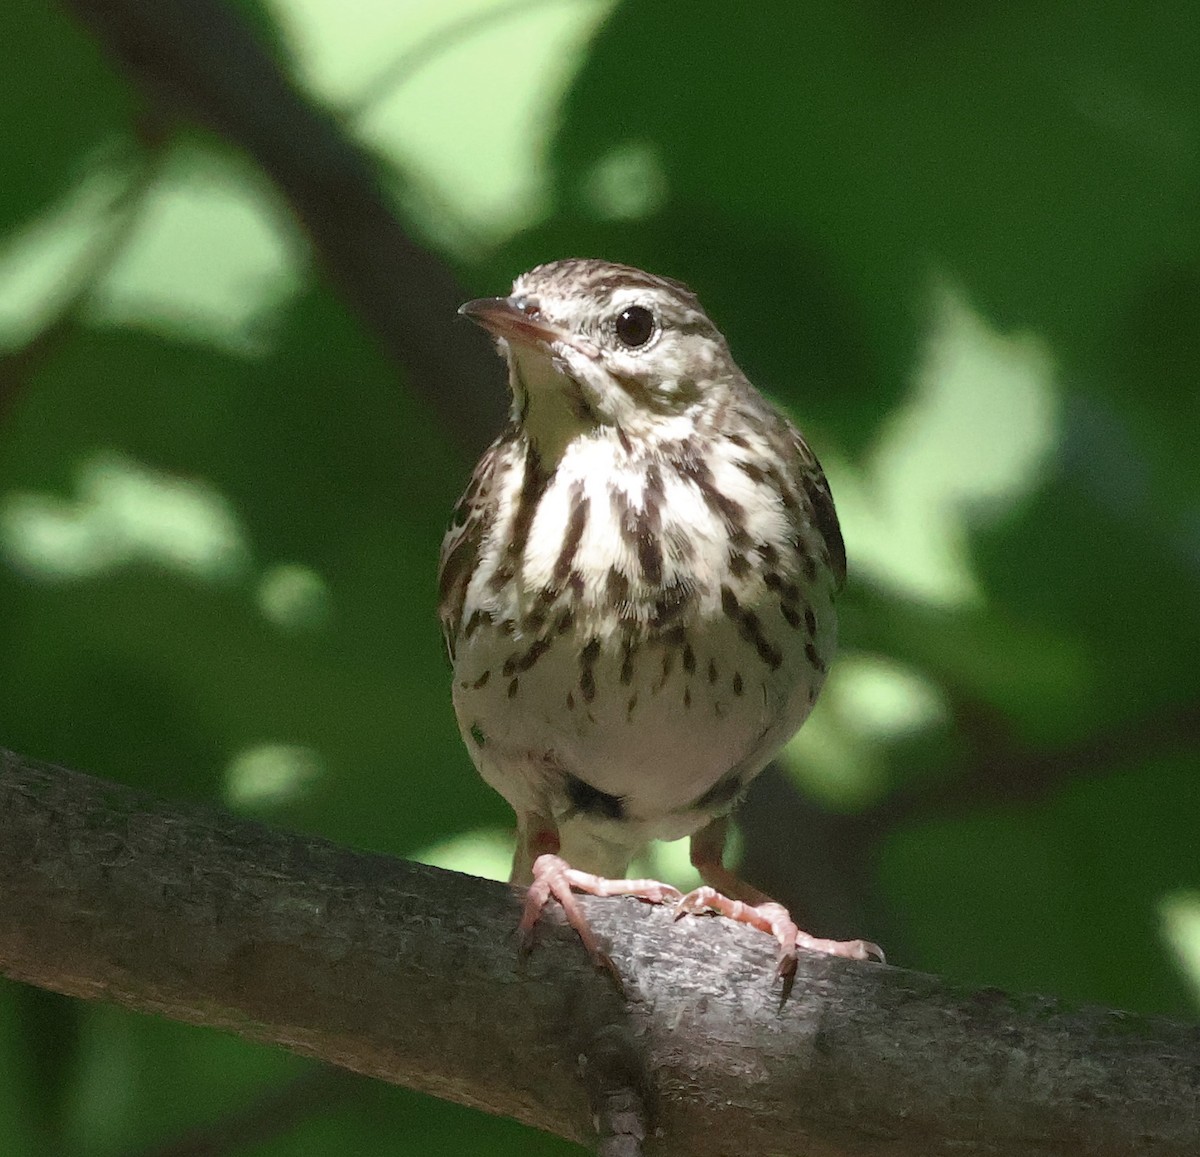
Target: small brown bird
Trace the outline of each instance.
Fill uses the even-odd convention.
[[[519,838],[510,879],[530,886],[521,926],[526,942],[545,903],[554,896],[596,961],[610,967],[571,891],[677,902],[680,913],[714,910],[773,934],[779,945],[779,971],[787,983],[795,968],[795,946],[860,959],[884,955],[872,942],[819,940],[799,930],[783,907],[741,881],[722,864],[729,812],[748,785],[810,714],[836,646],[835,593],[845,580],[845,552],[832,497],[820,465],[795,427],[754,389],[734,362],[722,335],[683,283],[605,261],[572,259],[539,266],[515,280],[511,296],[467,302],[459,311],[491,332],[508,366],[512,403],[508,425],[479,461],[443,543],[440,564],[440,616],[454,671],[453,700],[462,735],[479,772],[514,807]],[[705,886],[686,896],[658,881],[622,879],[634,855],[650,841],[686,837]]]

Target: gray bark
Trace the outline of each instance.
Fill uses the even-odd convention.
[[[649,1114],[654,1152],[692,1155],[801,1153],[816,1157],[879,1157],[1188,1154],[1200,1153],[1200,1026],[1097,1009],[1068,1009],[1050,999],[957,989],[936,978],[878,965],[803,956],[792,998],[780,1009],[769,938],[719,919],[683,920],[632,900],[583,900],[625,980],[626,999],[590,965],[573,936],[551,916],[543,923],[539,946],[523,965],[513,944],[520,897],[509,887],[280,832],[213,810],[150,799],[127,788],[0,752],[0,971],[29,984],[223,1029],[588,1142],[595,1112],[608,1132],[635,1136]]]

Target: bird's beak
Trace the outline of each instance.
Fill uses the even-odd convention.
[[[536,308],[510,296],[471,300],[460,306],[458,313],[472,320],[497,337],[522,345],[549,345],[555,342],[567,342],[573,344],[573,335],[542,319]]]

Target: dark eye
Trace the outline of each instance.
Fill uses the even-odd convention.
[[[646,345],[654,335],[656,328],[655,316],[650,309],[640,305],[633,305],[626,308],[616,317],[614,327],[617,338],[625,346],[632,349]]]

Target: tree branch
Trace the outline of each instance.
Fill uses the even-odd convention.
[[[805,1152],[813,1157],[1084,1154],[1193,1154],[1200,1150],[1200,1116],[1193,1111],[1200,1064],[1200,1027],[1100,1010],[1068,1010],[1049,1000],[957,991],[933,977],[842,960],[803,957],[793,997],[781,1011],[771,982],[771,941],[726,921],[691,919],[672,925],[669,913],[631,901],[583,901],[627,982],[626,1002],[590,966],[571,933],[548,918],[541,945],[522,969],[512,944],[519,900],[508,887],[347,849],[193,806],[156,802],[126,788],[0,752],[0,970],[17,980],[229,1031],[526,1122],[574,1140],[588,1139],[596,1109],[634,1134],[641,1103],[652,1106],[662,1154]]]
[[[1064,785],[1104,776],[1128,763],[1147,759],[1147,754],[1197,750],[1200,745],[1200,702],[1162,704],[1142,716],[1121,720],[1071,744],[1058,747],[1039,747],[1022,740],[1000,710],[980,701],[964,697],[954,706],[953,729],[966,740],[972,757],[952,777],[929,784],[904,785],[863,815],[863,822],[880,831],[890,831],[903,824],[971,814],[998,802],[1007,806],[1042,800]]]

